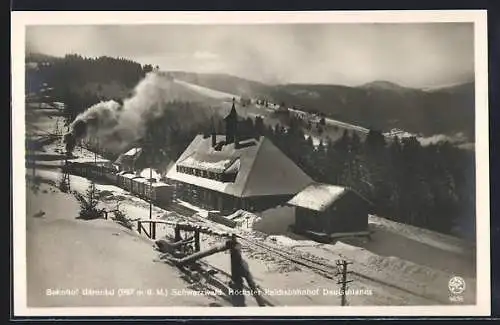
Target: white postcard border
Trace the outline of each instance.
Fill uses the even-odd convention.
[[[486,10],[444,10],[440,11],[353,11],[337,12],[319,11],[297,12],[73,12],[11,12],[12,90],[12,157],[13,199],[13,304],[15,316],[235,316],[416,316],[486,316],[491,314],[490,260],[489,156],[488,79],[487,15]],[[26,220],[25,165],[24,132],[25,128],[24,113],[24,78],[25,26],[30,25],[159,24],[222,24],[319,23],[377,23],[471,22],[475,24],[475,89],[476,111],[475,127],[476,133],[476,182],[477,282],[477,304],[473,306],[454,305],[450,306],[378,306],[278,307],[266,308],[244,307],[240,308],[230,307],[209,308],[205,307],[129,307],[31,308],[27,307],[26,264]]]

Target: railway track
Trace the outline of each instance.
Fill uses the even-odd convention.
[[[245,236],[234,231],[227,231],[231,234],[235,234],[242,246],[255,250],[263,251],[273,256],[286,260],[299,266],[304,267],[319,275],[332,280],[337,279],[339,270],[336,265],[329,264],[320,260],[310,258],[296,252],[291,252],[285,249],[273,245],[269,243],[264,243],[255,238],[255,240],[249,239]],[[411,290],[389,282],[369,276],[351,269],[350,274],[354,277],[366,283],[371,283],[378,286],[389,288],[397,292],[407,294],[431,301],[438,304],[449,304],[448,300],[421,294]],[[209,226],[222,228],[222,226],[199,216],[195,214],[181,214],[182,217],[194,223],[202,223]],[[186,209],[172,209],[180,215],[180,211],[187,212]]]
[[[291,262],[300,266],[305,267],[329,279],[336,279],[337,275],[337,270],[336,266],[327,265],[322,263],[311,260],[304,257],[275,248],[267,244],[263,244],[255,241],[249,240],[240,235],[236,235],[242,245],[246,245],[247,247],[260,249],[270,253],[273,255]]]
[[[316,260],[294,253],[274,247],[269,244],[264,244],[257,241],[248,240],[240,235],[237,235],[239,241],[249,246],[253,246],[294,263],[304,267],[328,279],[337,279],[338,274],[339,271],[336,266]],[[363,274],[354,270],[351,270],[351,275],[360,280],[362,280],[366,283],[372,283],[380,286],[387,287],[399,292],[425,299],[441,304],[449,304],[449,301],[445,299],[439,299],[436,297],[432,297],[415,292],[392,283]]]
[[[242,246],[252,249],[261,250],[298,265],[303,266],[314,271],[327,278],[331,279],[335,279],[337,270],[336,266],[331,265],[307,258],[296,253],[288,252],[280,248],[274,247],[270,244],[260,242],[257,240],[252,240],[234,231],[228,231],[228,233],[235,234]],[[179,208],[174,205],[172,210],[179,214],[184,218],[198,224],[202,223],[211,225],[212,227],[216,225],[215,223],[204,218],[200,217],[195,214],[182,214],[185,207]]]

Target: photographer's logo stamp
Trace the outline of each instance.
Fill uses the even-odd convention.
[[[463,298],[462,294],[465,290],[466,289],[466,285],[465,281],[462,277],[458,276],[455,276],[450,279],[448,283],[448,287],[450,292],[450,301],[455,302],[463,302]]]

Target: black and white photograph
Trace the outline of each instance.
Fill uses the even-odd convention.
[[[409,13],[270,12],[126,13],[13,13],[13,81],[14,275],[14,309],[26,315],[351,315],[485,315],[490,313],[490,278],[486,12],[481,11]]]

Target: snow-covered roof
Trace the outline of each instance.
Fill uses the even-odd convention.
[[[115,164],[120,165],[126,161],[130,163],[132,161],[136,160],[142,153],[142,148],[133,148],[122,154],[116,159]]]
[[[231,220],[238,219],[253,218],[257,218],[257,216],[255,214],[245,210],[240,209],[226,217],[229,219],[233,219]]]
[[[97,163],[98,164],[107,164],[111,165],[112,163],[112,162],[106,159],[100,158],[94,159],[96,158],[87,158],[84,157],[80,158],[68,159],[68,162],[72,163],[91,164]]]
[[[212,154],[204,154],[199,152],[195,152],[185,159],[178,163],[178,166],[198,169],[218,173],[222,173],[234,160],[234,158],[222,155]]]
[[[162,182],[153,182],[152,185],[152,187],[169,187],[171,186],[167,184]]]
[[[125,178],[130,179],[139,178],[141,177],[137,175],[132,173],[127,173],[129,174],[123,174],[122,176]]]
[[[211,189],[218,192],[226,192],[226,189],[230,183],[226,183],[212,179],[205,178],[183,173],[177,172],[176,168],[171,168],[167,174],[167,178],[185,183],[194,185],[205,188]]]
[[[150,174],[152,174],[152,178],[159,179],[161,178],[161,175],[154,170],[150,171],[150,168],[145,168],[140,172],[140,176],[145,178],[149,178],[150,176]]]
[[[127,156],[133,156],[137,154],[141,151],[143,150],[140,148],[133,148],[131,149],[122,155]]]
[[[228,166],[224,172],[227,174],[231,174],[238,173],[239,170],[241,165],[240,163],[240,159],[235,159],[232,164]]]
[[[288,200],[288,204],[312,210],[318,211],[322,211],[326,210],[329,206],[349,191],[347,188],[339,186],[321,183],[315,183],[308,186],[296,195],[289,201]]]
[[[240,140],[240,147],[235,147],[234,143],[222,145],[219,151],[213,148],[211,137],[204,137],[198,134],[173,166],[168,171],[166,177],[171,180],[183,182],[238,197],[246,197],[272,195],[293,195],[314,181],[306,174],[268,139],[262,136],[257,139]],[[224,168],[225,173],[238,171],[234,182],[224,182],[184,173],[177,171],[177,166],[182,166],[188,157],[199,157],[198,161],[202,161],[212,167]],[[220,144],[225,141],[225,135],[216,135],[216,143]]]
[[[142,177],[137,177],[139,178],[135,178],[134,181],[140,183],[149,184],[149,180]]]

